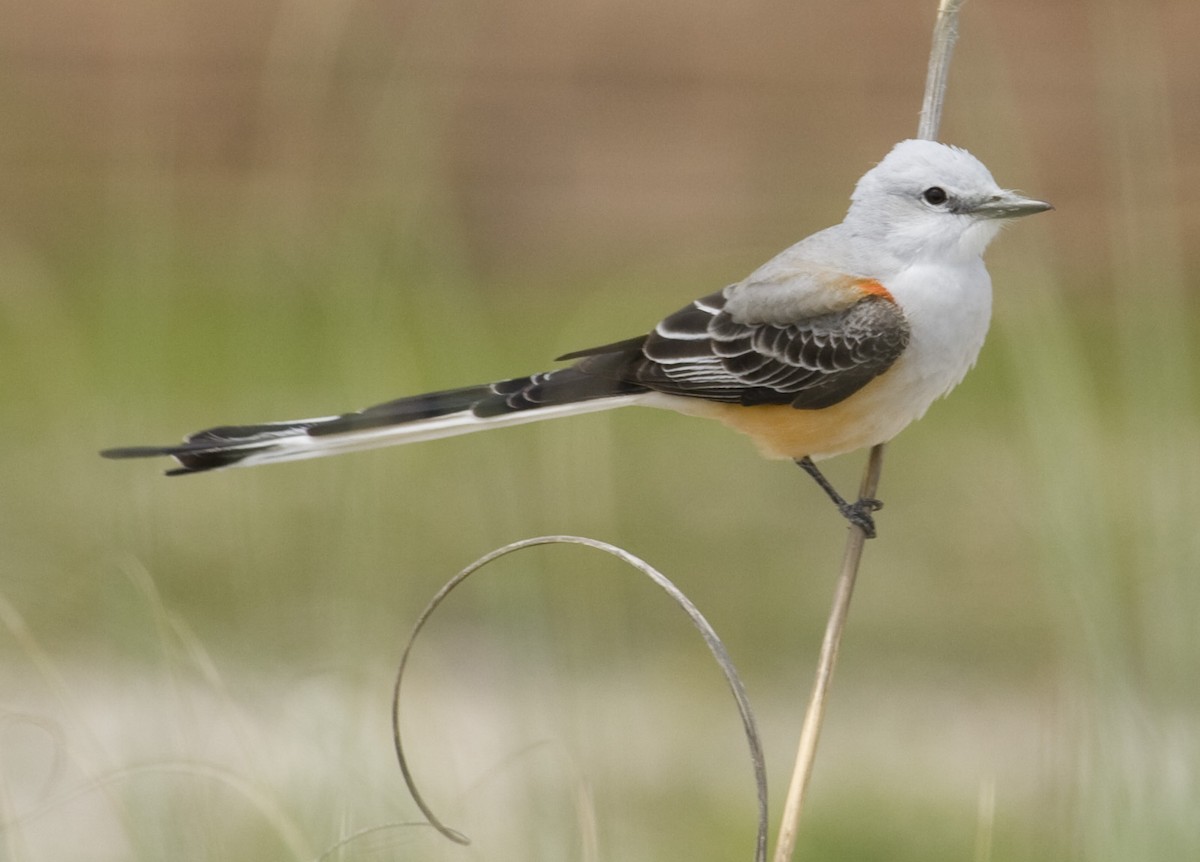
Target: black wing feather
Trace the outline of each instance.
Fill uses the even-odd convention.
[[[888,297],[871,294],[842,310],[783,325],[737,321],[725,311],[725,291],[702,298],[664,319],[648,336],[611,345],[612,350],[596,349],[567,355],[581,360],[574,368],[582,372],[665,393],[747,405],[790,404],[799,409],[818,409],[839,403],[888,369],[908,345],[910,329],[901,309]]]

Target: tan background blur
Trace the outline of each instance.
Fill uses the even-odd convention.
[[[934,4],[917,2],[685,4],[591,3],[56,3],[11,5],[3,38],[5,67],[4,192],[13,234],[32,242],[68,239],[128,194],[169,195],[181,220],[228,220],[257,188],[273,228],[366,202],[398,209],[391,183],[414,179],[404,199],[435,195],[461,229],[474,261],[492,272],[567,260],[662,259],[661,246],[693,253],[752,244],[769,250],[833,216],[850,183],[894,141],[913,132]],[[1200,133],[1200,66],[1190,57],[1200,12],[1187,0],[1141,4],[1073,1],[974,3],[964,13],[967,44],[957,61],[942,138],[981,152],[1001,177],[1026,165],[1024,177],[1068,213],[1043,228],[1078,261],[1103,253],[1105,231],[1069,215],[1112,206],[1112,181],[1103,168],[1121,145],[1119,127],[1146,121],[1146,112],[1170,111],[1161,146],[1187,180],[1200,172],[1193,142]],[[1184,208],[1182,228],[1196,229],[1196,203],[1179,194],[1159,205]],[[831,211],[814,214],[814,197]]]
[[[762,724],[777,811],[844,535],[842,523],[799,471],[758,460],[746,442],[682,418],[631,411],[347,458],[177,480],[162,479],[154,465],[101,462],[99,447],[170,440],[203,425],[327,414],[411,392],[530,372],[563,351],[632,335],[693,297],[733,281],[791,242],[840,218],[854,179],[915,128],[934,9],[931,0],[808,3],[444,2],[49,2],[0,5],[0,848],[0,859],[712,859],[750,856],[754,797],[733,708],[695,636],[650,585],[575,548],[508,559],[447,605],[414,669],[406,734],[433,806],[476,840],[467,850],[400,822],[419,820],[391,760],[387,710],[394,656],[422,604],[449,575],[496,545],[543,532],[584,533],[620,543],[664,569],[710,615],[743,671]],[[974,374],[888,451],[879,538],[869,548],[800,844],[805,859],[1187,859],[1200,852],[1199,612],[1196,234],[1200,224],[1200,5],[1191,0],[970,0],[941,138],[971,148],[1004,184],[1055,202],[1058,211],[1013,227],[988,255],[996,287],[995,328]],[[840,486],[853,487],[861,462],[847,457],[830,468]]]

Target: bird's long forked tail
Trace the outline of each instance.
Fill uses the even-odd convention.
[[[180,445],[117,447],[100,452],[103,457],[117,459],[170,456],[180,464],[166,475],[181,475],[224,468],[304,459],[454,436],[471,432],[608,409],[635,403],[644,389],[636,385],[584,374],[572,367],[558,370],[484,385],[428,393],[387,402],[359,411],[336,416],[248,425],[218,426],[191,434]]]

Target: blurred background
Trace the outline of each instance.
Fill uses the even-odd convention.
[[[164,480],[156,463],[102,462],[95,451],[112,445],[168,442],[202,426],[334,413],[410,393],[531,372],[568,350],[631,336],[694,297],[729,284],[796,239],[840,219],[854,180],[917,126],[934,0],[864,0],[856,3],[394,0],[3,3],[0,74],[0,859],[318,859],[502,860],[751,858],[754,833],[753,782],[735,709],[699,638],[659,591],[613,560],[577,547],[538,549],[502,560],[463,587],[431,622],[405,685],[404,729],[414,771],[435,811],[474,840],[459,848],[422,826],[392,758],[389,707],[395,661],[420,608],[448,577],[495,546],[542,533],[584,534],[620,544],[663,570],[708,614],[741,669],[763,732],[778,817],[846,528],[809,479],[721,428],[651,411],[623,411],[336,459]],[[983,158],[1000,183],[1055,202],[1058,211],[1015,225],[990,251],[996,321],[977,368],[958,391],[888,448],[879,539],[869,544],[798,845],[805,860],[1112,860],[1197,858],[1200,808],[1200,443],[1196,235],[1200,222],[1200,5],[1191,0],[973,0],[966,6],[941,137]],[[828,468],[843,490],[856,486],[863,459],[846,456]]]

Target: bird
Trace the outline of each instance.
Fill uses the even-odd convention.
[[[213,427],[191,434],[180,445],[115,447],[100,454],[112,459],[171,456],[178,464],[167,476],[302,459],[413,442],[632,405],[653,407],[716,420],[749,436],[766,457],[792,460],[812,476],[849,522],[873,538],[879,501],[865,497],[849,504],[822,475],[815,461],[888,442],[962,381],[977,359],[989,326],[993,292],[982,254],[1007,222],[1054,208],[1051,204],[999,187],[984,164],[964,149],[928,139],[901,140],[855,184],[844,220],[790,246],[741,280],[700,298],[661,320],[646,334],[559,356],[566,366],[521,377],[400,398],[357,411],[309,419]]]

